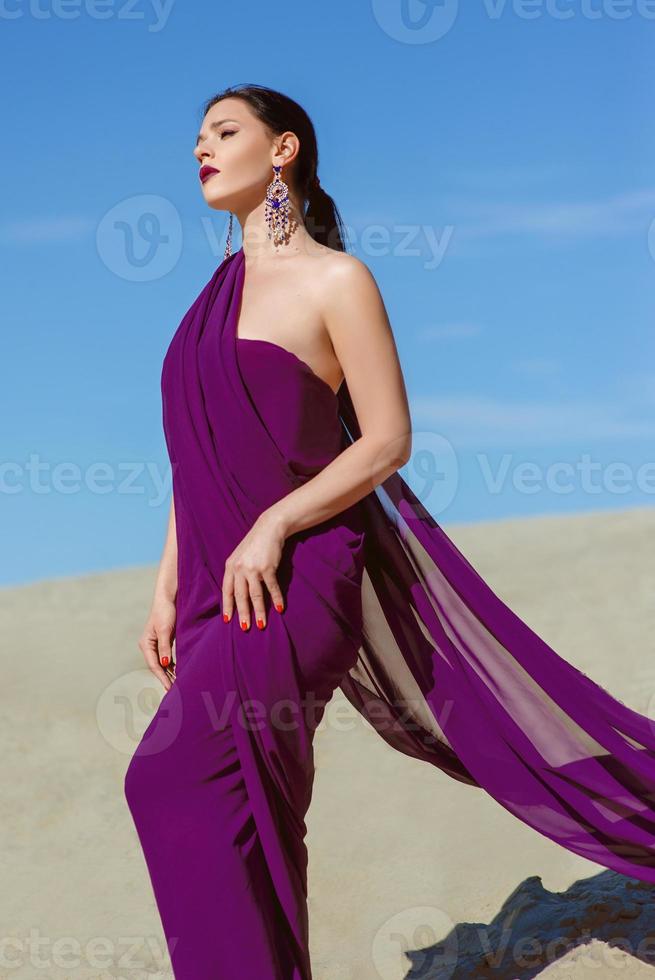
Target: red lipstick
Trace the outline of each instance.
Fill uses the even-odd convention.
[[[217,168],[212,167],[208,165],[203,165],[199,171],[199,180],[203,183],[213,175],[220,172]]]

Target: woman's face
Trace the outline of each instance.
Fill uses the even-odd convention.
[[[200,182],[204,198],[209,206],[216,209],[236,212],[263,199],[266,186],[273,178],[272,163],[285,165],[290,157],[288,136],[295,139],[294,134],[284,134],[273,142],[264,126],[242,99],[227,97],[211,107],[204,118],[193,153],[200,165],[199,176],[204,177],[203,168],[214,168],[214,172]],[[285,178],[284,169],[281,176]]]

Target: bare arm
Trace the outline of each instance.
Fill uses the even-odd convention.
[[[138,644],[148,667],[160,680],[167,691],[173,685],[164,667],[172,667],[172,646],[175,633],[177,582],[177,546],[174,499],[172,497],[166,539],[157,574],[152,604]]]
[[[175,600],[177,593],[177,543],[174,499],[172,496],[167,534],[160,562],[155,585],[153,602],[160,598],[171,601]]]
[[[343,370],[360,426],[361,436],[307,483],[291,492],[267,510],[266,517],[278,526],[285,537],[330,518],[358,501],[408,461],[411,451],[411,421],[405,387],[394,338],[384,304],[376,283],[368,267],[354,256],[348,256],[332,266],[325,282],[325,321],[335,352]]]

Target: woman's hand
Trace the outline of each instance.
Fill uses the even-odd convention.
[[[250,530],[226,560],[222,589],[223,615],[225,623],[230,621],[236,603],[241,628],[245,630],[250,627],[250,600],[254,609],[258,628],[263,629],[266,624],[263,585],[267,587],[277,612],[282,612],[284,607],[283,596],[275,573],[280,561],[285,540],[283,524],[271,512],[264,512],[255,522]]]
[[[172,643],[175,635],[176,607],[174,600],[162,597],[154,599],[152,607],[138,644],[144,656],[147,666],[160,680],[167,691],[172,687],[172,682],[164,668],[172,666]]]

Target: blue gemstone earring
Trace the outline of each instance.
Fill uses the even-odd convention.
[[[275,175],[273,180],[267,187],[265,203],[265,219],[268,226],[268,238],[273,240],[275,246],[288,243],[290,202],[288,186],[279,176],[282,167],[278,165],[273,165]]]
[[[230,213],[228,231],[225,249],[224,254],[224,260],[232,255],[232,241],[233,219],[233,215],[231,211]]]

